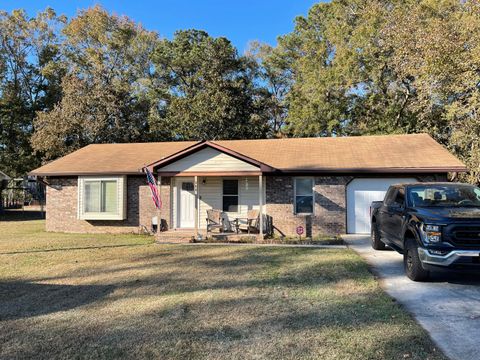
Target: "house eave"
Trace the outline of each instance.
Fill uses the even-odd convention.
[[[193,171],[177,172],[171,172],[167,171],[167,172],[158,171],[157,173],[159,176],[172,177],[191,177],[195,176],[206,177],[213,177],[218,176],[216,177],[224,176],[222,177],[235,176],[258,176],[266,173],[259,171],[220,171],[198,172]]]
[[[36,172],[34,171],[27,174],[31,176],[44,177],[61,177],[66,176],[70,177],[73,176],[89,176],[124,175],[141,175],[143,174],[141,170],[137,171],[106,171],[100,172],[96,171],[94,172],[82,171],[76,172],[72,171],[68,172]]]
[[[406,168],[339,168],[292,169],[273,169],[269,167],[263,168],[259,167],[259,171],[234,171],[230,172],[226,171],[198,172],[168,172],[157,171],[158,174],[164,176],[254,176],[262,174],[269,175],[319,174],[379,174],[383,173],[394,174],[421,174],[434,173],[467,172],[468,168],[459,166],[461,167],[438,167]],[[83,176],[120,175],[144,175],[143,171],[140,169],[137,171],[114,171],[90,172],[86,171],[52,172],[39,172],[31,171],[28,175],[40,177]]]
[[[469,170],[465,167],[433,167],[411,168],[404,168],[381,167],[377,168],[326,168],[304,169],[280,169],[274,173],[289,175],[298,173],[319,174],[379,174],[383,173],[394,174],[415,174],[438,173],[461,172],[466,172]]]

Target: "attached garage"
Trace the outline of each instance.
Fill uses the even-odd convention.
[[[347,198],[347,232],[352,233],[365,234],[370,233],[370,204],[374,201],[379,201],[383,200],[385,193],[391,184],[418,182],[418,180],[414,178],[355,178],[347,186],[346,194]]]

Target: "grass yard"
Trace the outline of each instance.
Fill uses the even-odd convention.
[[[362,260],[350,250],[240,246],[195,246],[154,245],[150,237],[134,236],[52,234],[43,232],[43,221],[0,221],[0,358],[65,358],[244,359],[248,358],[289,359],[444,359],[423,330],[390,298],[381,290]]]

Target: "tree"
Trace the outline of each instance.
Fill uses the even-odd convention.
[[[49,160],[65,154],[91,143],[103,143],[144,141],[149,140],[149,121],[152,115],[152,104],[148,91],[153,76],[151,56],[159,39],[155,33],[147,31],[127,18],[108,14],[102,7],[97,6],[80,12],[78,16],[70,21],[63,31],[64,41],[62,45],[63,62],[67,72],[62,81],[63,97],[51,111],[39,112],[35,124],[35,132],[32,137],[32,144],[35,150],[43,155],[44,160]]]
[[[40,163],[39,157],[34,155],[30,143],[30,137],[33,131],[33,122],[36,111],[51,109],[60,96],[60,83],[63,71],[55,65],[60,56],[59,44],[60,40],[57,35],[57,30],[66,20],[62,17],[57,17],[53,10],[48,9],[33,18],[28,18],[24,11],[18,10],[11,13],[0,12],[0,169],[12,176],[20,176]]]
[[[263,112],[258,90],[254,83],[255,71],[255,63],[246,57],[239,57],[236,50],[226,38],[211,38],[206,32],[196,30],[176,31],[173,40],[163,40],[156,50],[154,60],[157,76],[163,86],[159,88],[162,94],[169,94],[164,102],[165,121],[169,124],[176,139],[231,139],[264,137],[267,131],[267,123]]]
[[[288,114],[286,121],[293,135],[316,136],[427,132],[446,146],[466,163],[471,171],[460,179],[480,184],[480,120],[478,116],[480,103],[480,5],[476,0],[455,1],[409,0],[394,1],[380,0],[335,0],[331,2],[314,5],[306,18],[298,17],[294,32],[281,38],[277,49],[291,68],[293,83],[287,96]]]
[[[266,115],[269,120],[269,137],[282,137],[286,135],[286,119],[288,112],[286,97],[290,89],[292,82],[292,74],[290,65],[283,56],[280,48],[275,48],[268,44],[255,41],[249,45],[248,56],[257,62],[260,85],[260,90],[261,97],[266,113]]]
[[[397,8],[392,14],[385,31],[389,41],[396,50],[393,55],[392,61],[399,76],[410,79],[415,89],[415,99],[410,105],[418,120],[417,131],[424,131],[429,133],[463,160],[472,171],[461,179],[480,184],[480,4],[476,1],[425,1],[410,1],[403,9]]]
[[[384,39],[383,28],[392,6],[391,1],[349,0],[314,5],[306,18],[297,17],[295,29],[292,33],[280,38],[280,48],[291,65],[294,83],[288,96],[289,113],[287,118],[292,132],[297,135],[312,135],[323,136],[387,132],[394,132],[410,126],[412,119],[405,104],[410,100],[411,92],[408,82],[400,81],[390,63],[392,48]]]
[[[268,130],[263,99],[255,83],[256,63],[246,57],[240,57],[226,38],[213,38],[203,31],[190,30],[177,32],[172,40],[160,40],[157,34],[147,31],[127,18],[108,14],[103,8],[97,6],[81,12],[63,28],[62,59],[66,73],[62,80],[62,99],[49,111],[39,112],[36,120],[32,143],[35,150],[42,154],[44,160],[50,160],[89,144],[115,142],[249,138],[264,137]]]

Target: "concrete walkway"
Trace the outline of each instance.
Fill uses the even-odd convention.
[[[391,296],[404,306],[430,334],[432,338],[449,358],[463,360],[480,360],[480,275],[449,273],[435,274],[429,283],[417,283],[410,280],[405,276],[403,268],[403,256],[392,250],[376,251],[371,248],[369,236],[356,236],[348,235],[343,237],[350,247],[364,257],[371,266],[374,273],[380,277],[382,286],[387,292]]]

